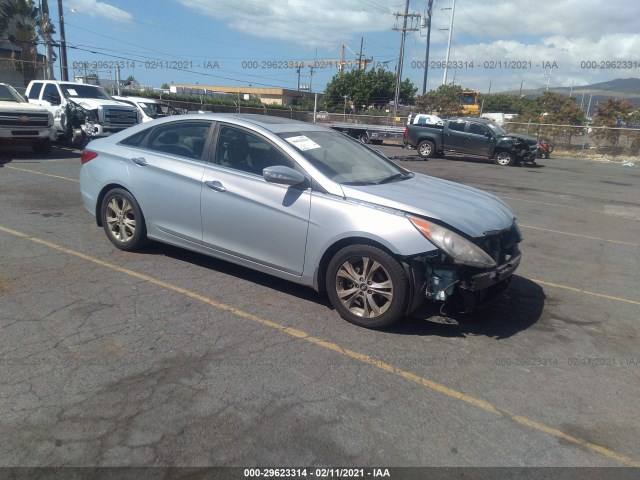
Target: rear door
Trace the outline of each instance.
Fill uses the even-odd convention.
[[[200,212],[201,191],[205,160],[208,150],[213,122],[204,120],[194,120],[167,123],[151,128],[122,141],[119,146],[128,149],[123,155],[128,158],[128,165],[133,191],[145,215],[149,232],[153,236],[197,243],[201,243],[202,231]]]
[[[465,120],[448,120],[444,129],[443,146],[445,150],[449,150],[464,153],[468,151],[466,144],[467,140],[467,134],[465,131],[467,123]]]

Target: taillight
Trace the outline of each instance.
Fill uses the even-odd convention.
[[[409,138],[408,137],[408,127],[405,127],[404,136],[405,139]]]
[[[98,153],[90,150],[85,149],[81,152],[80,159],[82,164],[85,164],[98,156]]]

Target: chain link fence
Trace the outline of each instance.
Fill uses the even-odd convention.
[[[553,156],[580,156],[585,158],[623,160],[640,156],[640,129],[549,124],[543,123],[528,123],[506,122],[503,126],[511,133],[518,133],[528,135],[537,138],[539,142],[546,141],[550,142],[554,147]]]

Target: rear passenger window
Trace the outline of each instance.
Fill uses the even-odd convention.
[[[155,128],[149,137],[147,144],[147,149],[193,159],[201,159],[205,145],[210,126],[210,122],[193,121],[195,122],[183,122],[166,124]]]
[[[121,141],[120,143],[124,145],[131,146],[140,146],[140,145],[146,136],[149,131],[148,129],[139,132]]]
[[[28,96],[29,99],[38,100],[42,89],[42,83],[33,83]]]

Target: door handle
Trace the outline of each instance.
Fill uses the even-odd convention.
[[[144,166],[148,165],[148,163],[144,157],[134,157],[136,158],[131,158],[131,161],[136,164],[140,166]]]
[[[207,187],[213,190],[220,192],[224,192],[227,190],[226,189],[221,182],[216,180],[217,181],[206,181],[204,182]]]

